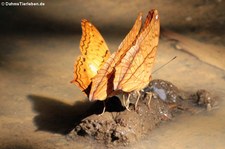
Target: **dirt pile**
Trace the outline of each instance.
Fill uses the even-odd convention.
[[[83,119],[76,125],[74,130],[69,134],[78,137],[93,138],[99,142],[108,145],[106,146],[115,145],[127,145],[138,140],[146,134],[150,132],[153,128],[163,121],[171,120],[175,116],[183,112],[190,112],[194,113],[197,109],[202,108],[212,109],[215,105],[216,101],[215,100],[210,93],[205,90],[200,90],[195,93],[190,94],[179,90],[176,86],[171,83],[167,81],[161,80],[152,80],[149,84],[141,93],[141,98],[139,101],[137,109],[134,108],[134,104],[137,96],[137,94],[133,93],[131,95],[130,111],[126,110],[121,105],[119,99],[115,97],[111,98],[106,101],[106,111],[104,114],[100,115],[103,105],[101,102],[98,102],[91,107],[88,111],[88,116]],[[147,103],[151,99],[149,108]],[[153,92],[152,96],[148,93]]]

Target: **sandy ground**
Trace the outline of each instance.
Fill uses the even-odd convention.
[[[69,83],[73,76],[73,65],[75,57],[79,54],[79,42],[81,34],[80,23],[80,18],[87,18],[100,29],[111,51],[116,50],[120,42],[133,23],[138,12],[142,11],[146,14],[149,9],[154,8],[158,8],[161,16],[162,27],[164,31],[161,36],[155,68],[159,67],[175,56],[178,58],[159,71],[153,74],[153,78],[158,78],[170,81],[177,85],[180,89],[191,92],[201,88],[208,90],[216,96],[220,102],[220,108],[209,113],[203,113],[193,116],[189,115],[181,116],[168,123],[163,124],[146,137],[136,143],[131,145],[131,148],[162,148],[166,147],[171,148],[223,148],[225,135],[225,112],[224,108],[225,90],[225,62],[224,57],[225,53],[224,24],[225,20],[224,7],[224,1],[217,0],[211,1],[204,0],[192,1],[187,2],[183,0],[178,3],[173,0],[165,2],[166,1],[138,2],[108,1],[104,3],[98,0],[87,3],[80,1],[76,1],[60,2],[56,3],[52,1],[46,2],[46,6],[41,8],[21,7],[1,7],[0,12],[1,17],[0,54],[0,76],[1,80],[0,87],[0,148],[7,149],[20,149],[59,148],[63,149],[76,148],[102,148],[96,144],[88,144],[80,141],[72,140],[65,135],[73,126],[73,117],[90,105],[78,88]],[[177,33],[165,32],[169,30],[177,31]]]

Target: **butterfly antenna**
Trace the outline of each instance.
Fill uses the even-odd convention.
[[[152,72],[152,74],[156,72],[168,64],[172,61],[178,57],[176,56],[174,57],[166,63],[161,66]]]

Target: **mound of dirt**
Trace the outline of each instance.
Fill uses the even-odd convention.
[[[137,98],[137,94],[135,92],[131,94],[130,107],[129,105],[130,112],[123,107],[122,107],[119,99],[115,97],[111,98],[106,101],[106,112],[100,115],[103,105],[101,102],[96,102],[87,112],[86,117],[76,124],[75,129],[68,135],[72,136],[88,138],[93,138],[93,139],[108,146],[115,145],[127,145],[138,140],[149,132],[163,121],[171,120],[175,116],[184,112],[194,112],[197,110],[206,108],[208,110],[215,106],[216,100],[208,91],[204,90],[200,90],[195,93],[187,93],[178,89],[175,85],[167,81],[161,80],[152,80],[146,88],[141,91],[141,98],[138,103],[138,106],[135,110],[134,105]],[[150,106],[147,104],[150,98]],[[147,93],[152,92],[152,95]]]

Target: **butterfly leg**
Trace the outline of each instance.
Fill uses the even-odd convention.
[[[130,111],[129,107],[130,101],[130,95],[129,93],[127,99],[126,96],[128,94],[123,94],[123,106],[125,106],[125,108],[129,111]]]
[[[140,91],[136,91],[137,95],[138,95],[137,99],[135,103],[135,111],[137,109],[137,105],[141,95]]]
[[[105,101],[103,101],[104,106],[103,109],[102,113],[97,116],[101,116],[105,113],[106,107]]]
[[[153,94],[152,92],[146,92],[147,96],[148,96],[148,100],[147,105],[150,110],[150,104]]]

